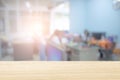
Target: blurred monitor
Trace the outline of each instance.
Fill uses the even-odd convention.
[[[93,37],[98,40],[99,40],[103,37],[101,36],[106,37],[106,33],[104,32],[93,32],[92,34],[92,38]]]

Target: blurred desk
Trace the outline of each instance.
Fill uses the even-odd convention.
[[[20,41],[22,40],[18,41],[20,40],[13,42],[13,46],[14,52],[13,54],[15,62],[16,61],[26,61],[33,60],[33,55],[34,53],[33,48],[34,50],[33,46],[33,42],[29,41]]]
[[[76,45],[73,46],[68,44],[67,47],[68,48],[70,48],[68,49],[72,51],[71,54],[71,61],[98,61],[99,56],[98,47],[81,47],[78,45],[74,46]]]

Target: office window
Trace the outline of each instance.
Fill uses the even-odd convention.
[[[69,18],[69,3],[68,2],[63,4],[62,4],[53,9],[51,13],[51,33],[55,32],[53,31],[57,29],[60,30],[69,30],[70,25]]]

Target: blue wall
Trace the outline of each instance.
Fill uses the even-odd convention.
[[[86,23],[85,18],[85,12],[86,14],[85,5],[85,0],[70,0],[70,31],[76,33],[81,33],[85,28],[85,21]]]
[[[115,35],[118,35],[120,39],[120,14],[120,10],[114,10],[113,7],[112,0],[70,0],[70,6],[71,10],[70,17],[71,24],[70,28],[71,26],[71,31],[74,31],[74,33],[76,29],[78,33],[84,32],[81,30],[87,29],[91,31],[107,32],[110,36],[111,34]]]

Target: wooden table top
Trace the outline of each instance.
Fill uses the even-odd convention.
[[[0,80],[120,80],[120,62],[0,62]]]

